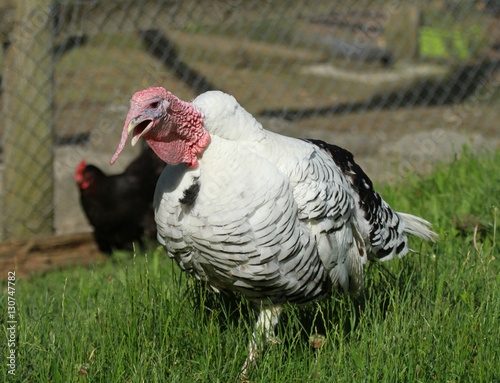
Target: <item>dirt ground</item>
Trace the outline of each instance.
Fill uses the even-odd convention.
[[[91,233],[78,233],[73,234],[43,237],[38,237],[22,240],[7,240],[0,243],[0,271],[0,281],[8,279],[8,271],[16,271],[16,278],[28,278],[34,275],[39,275],[51,270],[60,269],[78,265],[85,266],[107,259],[98,250]]]

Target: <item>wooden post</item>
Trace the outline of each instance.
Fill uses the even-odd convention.
[[[418,57],[418,38],[420,23],[420,11],[417,5],[412,3],[399,3],[393,8],[389,7],[387,22],[385,26],[385,36],[387,43],[387,47],[393,54],[395,60],[412,61]]]
[[[54,22],[52,12],[52,0],[18,0],[16,12],[16,28],[10,37],[11,44],[6,53],[4,63],[2,105],[2,110],[4,129],[3,152],[4,167],[2,200],[3,236],[12,238],[54,233],[53,191],[54,187],[53,164],[53,100],[54,96],[53,69]]]

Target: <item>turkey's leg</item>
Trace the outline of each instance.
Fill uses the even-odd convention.
[[[265,342],[266,344],[274,334],[274,329],[278,322],[281,313],[284,308],[280,305],[276,305],[271,307],[261,308],[249,346],[248,356],[242,368],[241,376],[244,380],[249,367],[254,366],[260,350],[261,351]]]

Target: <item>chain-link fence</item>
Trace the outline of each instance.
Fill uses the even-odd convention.
[[[109,160],[117,146],[131,95],[136,91],[151,86],[163,86],[181,98],[188,100],[209,89],[220,89],[231,94],[269,129],[292,136],[317,138],[345,147],[354,153],[358,162],[375,180],[396,182],[407,171],[423,172],[435,166],[436,160],[449,160],[466,144],[477,150],[497,149],[500,136],[497,121],[499,115],[500,1],[342,1],[312,0],[302,1],[104,0],[100,1],[0,0],[0,35],[4,49],[0,56],[2,121],[0,156],[3,237],[86,230],[87,224],[80,207],[72,173],[83,157],[109,173],[120,172],[137,152],[128,149],[115,167],[109,167]]]

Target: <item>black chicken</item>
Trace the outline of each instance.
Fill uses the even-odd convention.
[[[74,177],[79,189],[81,203],[88,220],[94,229],[94,236],[100,250],[105,253],[111,254],[113,249],[132,250],[132,243],[137,242],[141,244],[144,235],[156,239],[156,225],[154,220],[153,197],[157,181],[165,165],[151,149],[147,148],[127,167],[123,173],[115,175],[106,175],[97,167],[93,165],[87,165],[85,161],[81,161],[77,168]]]

